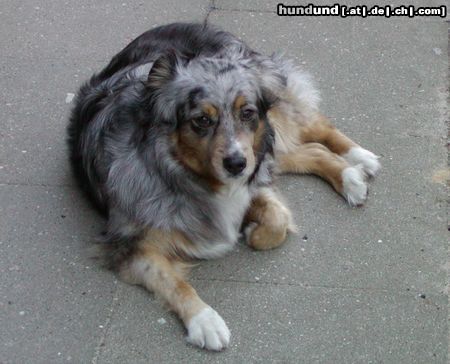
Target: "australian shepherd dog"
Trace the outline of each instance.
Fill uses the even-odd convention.
[[[279,246],[293,228],[291,214],[274,189],[271,178],[274,173],[309,173],[322,177],[353,206],[362,205],[367,195],[367,178],[374,175],[380,167],[377,156],[354,142],[337,130],[318,110],[319,96],[308,75],[280,56],[265,56],[253,50],[233,35],[208,25],[178,23],[159,27],[142,34],[114,57],[106,67],[82,86],[76,97],[68,128],[68,141],[72,166],[78,181],[92,201],[107,218],[106,230],[101,239],[108,265],[126,282],[142,285],[162,298],[185,324],[189,343],[211,350],[221,350],[230,343],[230,331],[221,316],[201,299],[185,278],[186,260],[218,258],[230,251],[241,236],[253,249],[262,250]]]

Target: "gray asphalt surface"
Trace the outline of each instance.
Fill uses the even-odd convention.
[[[279,18],[274,12],[278,1],[210,0],[36,1],[0,1],[0,273],[0,363],[441,363],[448,363],[448,271],[447,190],[440,174],[447,166],[447,139],[446,120],[448,73],[448,25],[442,18],[366,18],[307,17]],[[242,245],[223,259],[201,263],[193,269],[191,281],[201,296],[221,314],[233,332],[231,346],[223,353],[208,353],[185,344],[182,324],[143,289],[126,285],[91,260],[87,249],[104,222],[83,200],[74,185],[66,159],[65,136],[70,94],[132,39],[150,27],[174,21],[203,21],[207,15],[209,21],[237,34],[261,52],[282,51],[313,74],[322,93],[322,107],[340,129],[368,149],[382,156],[383,171],[371,185],[369,200],[364,208],[352,209],[322,181],[313,177],[285,176],[277,182],[294,215],[300,232],[279,249],[257,253]],[[443,5],[435,0],[430,5]]]

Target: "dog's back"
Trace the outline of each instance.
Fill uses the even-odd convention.
[[[114,57],[108,65],[95,78],[97,82],[103,81],[131,64],[153,62],[160,56],[169,52],[176,52],[179,57],[187,59],[191,59],[200,56],[212,56],[216,57],[223,51],[231,46],[239,47],[249,53],[253,52],[246,45],[231,34],[215,28],[209,25],[208,26],[194,23],[175,23],[152,29],[144,33],[132,42]]]

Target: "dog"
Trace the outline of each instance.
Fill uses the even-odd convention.
[[[155,28],[139,36],[113,58],[108,65],[79,89],[68,125],[68,142],[71,164],[77,180],[94,204],[107,218],[106,232],[101,237],[107,263],[126,282],[143,286],[161,297],[183,322],[187,330],[187,340],[194,345],[211,350],[221,350],[229,345],[230,331],[221,316],[198,296],[195,290],[185,279],[186,262],[195,259],[208,259],[222,256],[233,248],[242,233],[251,248],[262,250],[278,247],[294,229],[291,213],[273,187],[273,175],[277,173],[309,173],[322,177],[353,206],[364,204],[367,196],[367,177],[375,175],[381,166],[377,156],[351,140],[334,127],[318,110],[319,95],[308,75],[280,55],[265,56],[255,51],[230,33],[206,24],[176,23]]]

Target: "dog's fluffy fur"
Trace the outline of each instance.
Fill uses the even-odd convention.
[[[272,172],[312,173],[324,178],[353,205],[363,204],[367,194],[366,176],[375,174],[379,168],[377,156],[360,147],[333,127],[318,111],[319,96],[308,75],[298,69],[290,62],[276,56],[266,57],[254,51],[233,35],[210,26],[195,24],[173,24],[153,29],[140,36],[113,58],[107,67],[93,77],[78,92],[68,128],[70,157],[76,177],[93,202],[108,218],[107,229],[103,238],[109,264],[128,282],[142,285],[161,296],[186,324],[189,342],[213,350],[220,350],[229,344],[230,333],[222,318],[212,308],[202,301],[183,277],[183,260],[195,258],[215,258],[230,250],[243,232],[250,246],[256,249],[268,249],[281,245],[292,226],[291,215],[272,188]]]

